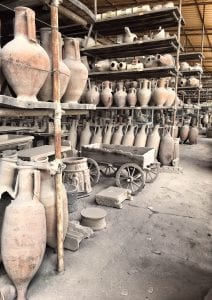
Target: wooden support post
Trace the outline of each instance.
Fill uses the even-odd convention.
[[[53,76],[53,100],[55,104],[54,132],[55,136],[55,157],[58,162],[61,160],[61,116],[60,93],[60,85],[59,62],[59,48],[60,44],[58,32],[58,12],[59,0],[53,0],[51,3],[51,17],[52,39],[52,54]],[[64,259],[63,236],[63,202],[61,193],[62,187],[62,173],[58,172],[55,176],[56,203],[57,219],[57,242],[58,272],[64,272]]]

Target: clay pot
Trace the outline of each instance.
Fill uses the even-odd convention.
[[[145,79],[142,83],[142,85],[140,81],[140,85],[138,89],[137,90],[137,98],[139,103],[141,107],[147,106],[151,98],[151,82],[149,80]]]
[[[98,143],[100,143],[101,144],[103,139],[102,134],[102,129],[99,125],[98,128],[96,125],[93,136],[91,140],[91,144]]]
[[[190,65],[186,62],[181,62],[180,65],[180,71],[190,71]]]
[[[158,54],[157,57],[159,64],[159,65],[163,66],[174,67],[175,65],[175,61],[174,57],[170,54],[163,54],[165,55]]]
[[[135,129],[137,129],[137,126],[130,125],[129,124],[128,129],[125,134],[124,136],[121,144],[125,146],[133,146],[135,138]]]
[[[126,43],[132,43],[136,41],[137,39],[137,35],[133,33],[132,34],[129,28],[130,27],[125,27],[125,29],[124,27],[125,33],[123,37],[123,42]]]
[[[199,132],[197,127],[195,126],[193,127],[191,127],[189,131],[188,138],[190,144],[197,144],[197,140],[198,134]]]
[[[144,64],[145,68],[150,68],[157,67],[158,65],[158,61],[156,56],[152,55],[149,55],[151,56],[146,57],[144,61]]]
[[[110,124],[108,125],[107,125],[105,129],[105,133],[103,139],[103,144],[110,144],[111,142],[112,134],[113,126],[114,125]]]
[[[91,137],[90,124],[89,122],[86,122],[86,124],[84,128],[81,133],[80,138],[80,148],[85,145],[88,145],[90,142]]]
[[[200,83],[200,80],[198,79],[193,76],[189,78],[188,81],[189,86],[195,87],[199,87]]]
[[[167,92],[167,99],[164,105],[169,107],[173,105],[175,101],[176,95],[175,89],[170,87],[168,87],[166,88]]]
[[[203,122],[202,120],[203,124],[203,125],[207,126],[209,122],[209,115],[207,114],[205,114],[203,118]]]
[[[55,182],[54,176],[50,176],[50,169],[47,156],[42,158],[34,160],[37,164],[36,168],[40,169],[41,178],[40,197],[40,201],[43,205],[45,209],[46,221],[47,243],[47,245],[55,249],[57,245],[57,222],[56,205]],[[64,185],[62,183],[61,194],[63,202],[63,232],[64,240],[66,235],[68,226],[68,206],[67,195],[66,190]]]
[[[173,160],[178,159],[179,159],[179,154],[180,156],[179,151],[179,138],[174,138],[174,151]]]
[[[13,286],[11,281],[8,277],[7,275],[1,275],[0,282],[0,300],[12,300],[16,299],[16,290],[14,286]]]
[[[90,79],[88,82],[88,89],[85,95],[85,102],[89,104],[93,104],[98,105],[100,100],[100,94],[98,88],[93,81],[93,83],[90,83]]]
[[[146,127],[146,125],[142,125],[142,126],[138,132],[135,138],[134,146],[139,147],[145,147],[147,138]]]
[[[126,70],[127,66],[127,63],[123,61],[121,62],[119,62],[118,67],[119,70]]]
[[[96,71],[108,71],[110,67],[110,60],[108,59],[104,60],[101,60],[97,62],[94,66]]]
[[[188,138],[189,131],[189,127],[188,125],[184,125],[180,128],[180,132],[179,134],[181,142],[184,143]]]
[[[159,129],[159,125],[155,125],[155,126],[152,132],[149,133],[147,137],[146,147],[150,148],[154,148],[155,150],[155,157],[157,157],[160,141]]]
[[[17,95],[17,99],[29,101],[38,101],[36,96],[44,83],[50,70],[50,63],[49,58],[46,52],[36,41],[35,18],[35,14],[33,10],[25,7],[15,7],[15,38],[4,46],[2,50],[2,67],[3,73],[7,81]]]
[[[67,66],[71,72],[71,74],[68,86],[65,93],[63,97],[63,101],[66,103],[74,102],[78,102],[81,96],[86,85],[86,84],[88,77],[88,71],[84,64],[82,63],[80,59],[80,55],[79,42],[73,38],[65,38],[64,41],[64,58],[65,56],[64,62]]]
[[[109,107],[111,106],[113,101],[112,88],[111,82],[107,81],[106,81],[102,83],[102,90],[100,94],[100,98],[102,102],[105,107]]]
[[[120,145],[123,137],[123,126],[125,125],[120,124],[118,128],[113,134],[111,144],[116,145]]]
[[[13,282],[17,290],[17,300],[26,300],[27,287],[37,271],[43,259],[46,246],[46,221],[45,210],[43,206],[40,202],[40,172],[31,168],[33,167],[19,167],[18,179],[17,182],[18,187],[17,189],[18,193],[15,199],[6,209],[2,232],[2,241],[1,245],[2,249],[2,258],[5,269],[8,275]]]
[[[158,83],[158,86],[153,90],[152,97],[153,101],[155,105],[160,107],[164,105],[167,100],[168,93],[165,87],[166,83],[166,79],[162,78],[161,78]]]
[[[110,70],[113,71],[118,71],[119,65],[120,64],[116,61],[112,61],[110,64]]]
[[[125,89],[124,84],[123,82],[118,82],[117,85],[116,92],[114,94],[114,101],[117,107],[122,107],[126,106],[127,94]]]
[[[61,99],[65,92],[69,82],[70,78],[70,71],[69,69],[62,60],[62,40],[61,35],[59,32],[58,35],[60,42],[60,58],[59,62],[60,82],[60,99]],[[41,28],[40,30],[41,44],[46,51],[50,59],[51,67],[51,71],[52,69],[52,38],[51,29],[49,28]],[[49,73],[44,84],[41,89],[39,93],[39,99],[43,101],[53,101],[53,73]]]
[[[160,27],[158,30],[158,34],[157,32],[154,36],[154,40],[163,39],[165,39],[165,30]]]
[[[187,79],[185,78],[181,78],[178,83],[179,86],[183,87],[187,85]]]
[[[131,88],[129,88],[127,95],[127,102],[129,106],[135,106],[137,102],[137,92],[135,88],[133,87]]]
[[[68,140],[72,148],[72,149],[76,149],[77,143],[77,128],[78,122],[77,120],[73,120],[72,123],[69,133]]]
[[[168,130],[162,138],[161,138],[158,155],[159,162],[163,165],[167,166],[171,165],[172,160],[173,162],[174,154],[174,140],[171,136],[169,131]]]
[[[2,155],[2,158],[0,158],[0,199],[2,195],[2,194],[6,192],[13,198],[14,198],[15,194],[14,187],[15,173],[17,158],[17,152],[15,151],[7,150],[9,151],[4,151]]]

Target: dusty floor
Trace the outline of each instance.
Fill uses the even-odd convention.
[[[30,300],[54,300],[58,299],[71,300],[117,300],[121,299],[138,300],[202,300],[212,286],[212,223],[211,219],[212,211],[212,167],[211,163],[212,149],[212,139],[200,138],[198,145],[181,145],[181,165],[183,169],[183,174],[161,173],[155,183],[147,185],[143,191],[131,202],[126,203],[123,209],[105,208],[108,213],[107,221],[108,227],[103,231],[96,233],[94,237],[82,242],[80,250],[76,252],[65,251],[66,272],[61,275],[54,274],[56,255],[49,249],[41,269],[31,284],[28,295]],[[80,200],[80,208],[94,205],[93,196],[89,198]],[[105,180],[96,190],[100,190],[105,184]],[[113,184],[113,180],[109,180],[106,185]],[[150,208],[157,213],[152,213]]]

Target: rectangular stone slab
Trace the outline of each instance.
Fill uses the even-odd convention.
[[[111,186],[103,190],[97,194],[96,195],[96,202],[100,205],[101,205],[118,208],[122,208],[123,206],[123,202],[126,200],[132,200],[131,192],[130,190],[118,187]]]
[[[45,156],[51,156],[55,154],[55,150],[54,145],[45,145],[37,147],[36,147],[29,149],[18,151],[18,157],[24,159],[31,160],[37,158],[41,158]],[[71,147],[69,146],[62,146],[61,148],[61,152],[71,151]]]

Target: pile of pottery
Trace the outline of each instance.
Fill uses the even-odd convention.
[[[156,54],[158,55],[141,56],[143,57],[121,59],[117,60],[112,60],[108,59],[97,61],[94,65],[94,66],[93,70],[98,72],[111,71],[115,71],[134,70],[142,70],[145,68],[155,68],[164,66],[167,67],[174,67],[175,65],[175,61],[174,57],[170,54],[166,54],[162,55],[160,54]]]
[[[202,73],[203,71],[201,64],[197,63],[196,63],[192,66],[187,62],[181,62],[180,65],[180,71],[198,71]]]
[[[108,81],[103,82],[99,87],[95,82],[89,83],[88,88],[84,93],[82,101],[90,104],[94,104],[104,106],[108,108],[112,106],[121,107],[129,106],[132,107],[134,106],[147,107],[148,105],[161,107],[163,106],[170,107],[174,105],[178,105],[181,103],[178,97],[176,96],[175,89],[169,86],[169,80],[166,78],[162,78],[157,81],[150,81],[146,79],[138,81],[128,82],[130,81],[125,81],[125,83],[122,81],[117,82],[116,84]]]
[[[40,33],[41,46],[39,45],[36,38],[35,17],[34,11],[25,7],[15,7],[15,36],[13,40],[8,43],[3,47],[1,52],[2,70],[4,76],[20,101],[52,101],[53,97],[53,87],[52,76],[53,72],[52,59],[52,47],[51,40],[52,38],[51,29],[47,28],[41,28]],[[70,38],[65,38],[64,43],[64,58],[62,58],[62,47],[63,41],[59,33],[60,49],[60,60],[59,64],[60,82],[60,97],[62,101],[67,103],[74,102],[78,102],[85,87],[88,76],[88,71],[84,64],[80,61],[80,54],[79,43],[76,39]]]
[[[135,6],[130,8],[114,11],[108,11],[104,13],[100,14],[97,14],[97,20],[105,19],[113,17],[118,16],[126,15],[134,13],[141,13],[139,12],[147,13],[151,11],[156,11],[169,8],[173,8],[174,6],[174,2],[170,1],[166,3],[162,5],[163,4],[159,4],[155,5],[152,7],[148,4],[147,4],[140,6]]]
[[[193,76],[191,76],[191,77],[187,79],[188,78],[180,78],[178,82],[178,86],[181,87],[197,87],[202,88],[202,84],[200,83],[200,79],[197,78]]]
[[[186,124],[181,127],[180,127],[179,131],[179,135],[181,143],[184,144],[187,142],[189,142],[191,144],[197,144],[197,140],[199,132],[197,127],[195,126],[190,126],[187,124]]]
[[[2,226],[1,241],[1,257],[6,271],[16,288],[17,292],[17,299],[26,299],[27,288],[30,282],[36,273],[42,262],[46,247],[46,244],[55,249],[57,243],[56,216],[56,210],[54,178],[50,173],[51,168],[46,157],[37,160],[33,162],[27,162],[17,161],[17,154],[6,151],[0,161],[0,175],[1,185],[0,198],[6,191],[14,199],[6,208]],[[64,220],[64,239],[66,234],[68,223],[68,216],[67,197],[64,185],[62,185],[62,198],[64,206],[63,212]],[[18,170],[18,174],[16,178],[16,170]]]

